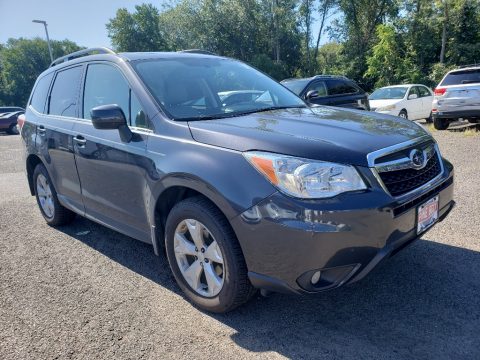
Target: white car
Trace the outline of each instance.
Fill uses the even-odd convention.
[[[431,122],[431,114],[433,97],[433,93],[431,89],[421,84],[407,84],[403,85],[399,85],[383,87],[374,91],[369,97],[371,111],[398,116],[412,120],[427,119],[427,122]]]

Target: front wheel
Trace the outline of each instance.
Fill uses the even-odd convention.
[[[246,266],[240,246],[228,222],[222,213],[213,204],[203,197],[193,197],[182,201],[173,208],[167,218],[165,230],[165,241],[167,255],[170,267],[178,284],[189,300],[201,308],[211,312],[223,313],[231,310],[247,301],[253,295],[254,290],[248,279]]]
[[[432,111],[427,119],[426,117],[426,123],[433,123],[433,120]]]
[[[7,131],[8,134],[15,135],[19,134],[19,132],[16,124],[11,124]]]
[[[434,121],[434,128],[437,130],[446,130],[449,126],[449,119],[437,118],[435,118]]]

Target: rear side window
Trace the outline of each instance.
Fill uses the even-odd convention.
[[[353,94],[358,92],[358,89],[352,84],[344,80],[335,79],[333,80],[329,80],[327,81],[328,91],[329,95],[338,95]]]
[[[82,66],[77,66],[57,73],[50,96],[49,110],[49,114],[72,117],[77,117],[77,101],[79,85],[82,72]]]
[[[455,71],[448,74],[441,83],[440,86],[459,85],[474,83],[480,83],[480,69],[473,70],[465,70]]]
[[[426,87],[420,86],[418,87],[417,88],[418,92],[420,96],[421,97],[425,97],[432,96],[432,95],[429,90]]]
[[[53,72],[48,74],[43,77],[38,81],[33,93],[30,104],[35,110],[41,113],[44,113],[45,106],[47,98],[48,92],[53,76]]]

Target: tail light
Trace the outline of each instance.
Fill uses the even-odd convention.
[[[22,129],[25,122],[25,114],[22,114],[18,116],[17,120],[17,124],[20,131],[22,130],[20,129]]]
[[[446,88],[437,87],[434,91],[434,95],[437,96],[443,96],[445,94],[446,90]]]

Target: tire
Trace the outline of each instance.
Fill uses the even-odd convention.
[[[404,109],[402,109],[399,114],[398,116],[405,119],[408,119],[408,115],[406,110]]]
[[[431,112],[429,117],[425,119],[426,121],[426,123],[433,123],[433,117]]]
[[[446,130],[449,126],[449,124],[450,120],[448,119],[439,118],[435,118],[433,122],[434,124],[434,128],[437,130]]]
[[[7,130],[7,133],[11,135],[15,135],[19,134],[19,133],[17,129],[16,124],[11,124]]]
[[[177,283],[190,301],[203,310],[216,313],[224,313],[230,311],[248,301],[256,291],[252,286],[248,278],[246,264],[239,243],[228,222],[220,210],[204,197],[199,196],[185,199],[174,206],[167,218],[165,229],[165,243],[167,256],[170,267]],[[191,235],[197,229],[202,229],[200,237],[206,245],[198,250],[198,236],[196,242]],[[215,252],[217,259],[222,259],[224,264],[216,263],[215,258],[210,256],[214,241],[218,247],[219,252]],[[180,239],[189,239],[188,249],[180,245],[187,243]],[[208,275],[211,281],[207,281],[207,273],[215,275],[215,283],[212,279],[212,275]],[[212,282],[216,284],[222,282],[221,287],[209,286]],[[198,271],[188,271],[195,267]],[[187,274],[201,274],[196,276],[191,276]],[[210,245],[206,244],[211,239]],[[184,274],[188,275],[188,281]]]
[[[36,199],[41,213],[48,225],[53,226],[59,226],[67,224],[73,221],[76,215],[75,213],[61,205],[58,199],[56,191],[52,183],[49,175],[44,165],[42,164],[38,164],[35,169],[33,175],[33,182]]]

